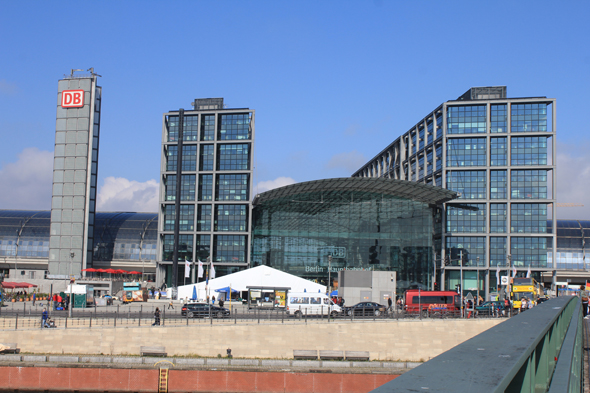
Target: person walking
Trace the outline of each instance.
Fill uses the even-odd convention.
[[[33,293],[32,298],[32,303],[34,307],[35,305],[36,299],[36,295],[37,294]]]
[[[154,313],[154,324],[153,322],[152,326],[158,325],[159,327],[160,323],[160,311],[158,307],[157,307]]]
[[[388,298],[388,311],[390,312],[392,311],[392,307],[393,303],[391,296],[389,297]]]
[[[168,309],[172,308],[174,310],[173,300],[171,299],[168,305],[168,306],[167,310]]]
[[[221,297],[218,302],[220,307],[223,307],[224,305],[224,301]]]

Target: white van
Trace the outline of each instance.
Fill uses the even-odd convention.
[[[341,313],[341,307],[333,303],[331,299],[325,294],[320,293],[298,292],[289,292],[287,298],[286,311],[287,315],[292,315],[298,317],[301,315],[330,315],[334,317]]]

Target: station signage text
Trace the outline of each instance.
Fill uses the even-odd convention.
[[[61,108],[75,108],[84,106],[84,90],[62,90]]]

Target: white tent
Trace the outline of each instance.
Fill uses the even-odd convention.
[[[178,295],[179,299],[192,298],[195,287],[198,300],[205,300],[208,295],[218,297],[218,293],[214,290],[229,287],[238,291],[247,291],[247,287],[279,287],[290,288],[289,292],[295,292],[326,293],[326,286],[325,286],[267,266],[259,266],[248,269],[210,280],[207,289],[205,280],[195,284],[186,285],[178,287]]]

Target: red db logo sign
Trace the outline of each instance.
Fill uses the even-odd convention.
[[[63,90],[62,93],[62,97],[61,104],[62,108],[69,108],[84,107],[84,90]]]

